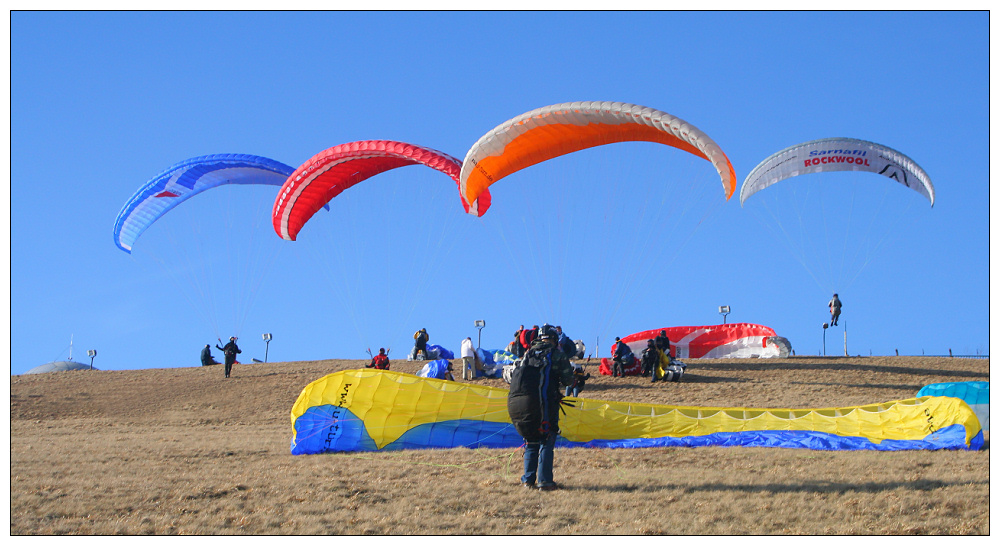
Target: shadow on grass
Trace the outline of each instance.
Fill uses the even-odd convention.
[[[643,493],[670,492],[685,494],[700,492],[722,492],[767,493],[779,494],[786,493],[813,493],[822,494],[855,492],[866,493],[875,493],[900,490],[922,491],[927,492],[953,487],[980,485],[989,485],[989,480],[969,481],[916,480],[910,481],[847,483],[818,481],[814,482],[759,484],[742,484],[708,483],[696,486],[687,486],[679,484],[655,485],[638,485],[624,484],[591,486],[580,486],[569,483],[560,484],[562,489],[567,491],[580,490],[607,492]]]
[[[923,376],[945,374],[958,378],[981,379],[989,380],[989,372],[979,372],[951,370],[944,372],[940,369],[934,368],[915,368],[906,366],[876,365],[857,363],[857,359],[840,361],[839,360],[816,362],[817,361],[799,363],[786,361],[771,362],[735,363],[697,363],[699,369],[722,371],[739,371],[744,372],[752,370],[767,371],[792,370],[826,370],[835,371],[839,370],[864,371]]]

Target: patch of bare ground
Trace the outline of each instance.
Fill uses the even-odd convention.
[[[754,448],[557,449],[555,474],[564,489],[546,493],[520,488],[521,450],[464,449],[291,456],[290,408],[305,384],[334,371],[363,366],[361,361],[331,360],[238,365],[231,379],[223,379],[221,367],[72,372],[11,377],[11,535],[297,535],[302,534],[671,535],[985,535],[989,534],[989,448],[977,451],[839,452]],[[595,374],[582,395],[589,398],[677,405],[741,407],[839,407],[910,398],[926,383],[989,379],[988,360],[921,357],[796,358],[780,360],[692,360],[682,383],[652,384],[641,378],[616,379]],[[392,369],[415,374],[421,363],[396,361]],[[476,382],[506,388],[500,379],[481,379]]]

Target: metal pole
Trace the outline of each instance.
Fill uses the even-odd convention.
[[[848,355],[847,342],[847,333],[846,322],[845,320],[844,327],[844,356],[850,356]]]
[[[265,358],[264,362],[267,363],[268,357],[269,345],[269,341],[271,340],[266,340]]]
[[[823,331],[823,356],[826,356],[825,339],[826,329],[824,326]]]

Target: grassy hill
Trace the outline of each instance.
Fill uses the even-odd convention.
[[[592,535],[619,534],[989,534],[989,447],[981,451],[835,452],[756,448],[559,449],[556,454],[555,477],[565,488],[548,494],[519,487],[520,450],[466,449],[290,456],[290,408],[304,385],[333,371],[364,366],[362,361],[328,360],[241,365],[225,380],[221,366],[120,371],[80,371],[11,377],[11,535],[198,534],[527,534]],[[927,357],[792,358],[780,360],[692,360],[682,383],[650,384],[647,379],[599,377],[595,361],[583,397],[675,405],[794,408],[851,406],[913,397],[921,387],[932,382],[989,380],[989,360]],[[392,370],[415,373],[421,364],[394,360]],[[480,379],[480,383],[505,388],[503,380]]]

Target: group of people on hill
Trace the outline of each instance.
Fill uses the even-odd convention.
[[[237,355],[242,352],[239,348],[236,342],[237,339],[234,335],[225,346],[221,348],[217,343],[216,348],[224,353],[224,364],[225,378],[229,378],[233,365],[236,361]],[[211,353],[211,349],[210,344],[206,344],[201,353],[201,362],[202,366],[207,366],[219,364],[214,358]],[[221,337],[217,340],[221,343]]]
[[[673,363],[673,359],[670,353],[670,341],[664,329],[655,338],[647,340],[647,346],[643,349],[640,359],[641,377],[651,377],[651,381],[655,382],[671,376],[669,369]],[[617,336],[612,351],[612,377],[625,377],[627,369],[632,368],[635,362],[636,357],[631,348]]]
[[[521,359],[529,349],[533,340],[537,338],[540,330],[538,325],[534,325],[529,329],[525,329],[524,325],[520,325],[517,331],[514,332],[514,338],[508,345],[508,351],[515,355],[516,358]],[[567,357],[572,358],[576,356],[577,350],[576,343],[565,334],[561,326],[554,326],[553,328],[557,338],[557,346]]]

